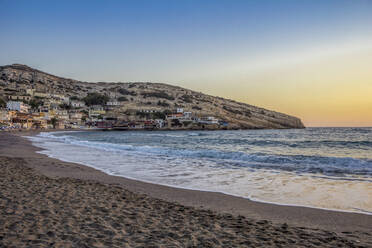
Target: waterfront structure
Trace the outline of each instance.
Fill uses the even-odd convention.
[[[212,116],[207,116],[209,117],[203,117],[198,120],[199,123],[204,124],[219,124],[219,120],[216,118]]]
[[[5,122],[9,122],[10,118],[8,112],[9,111],[4,110],[0,110],[0,122],[5,123]]]
[[[103,115],[107,114],[106,113],[106,112],[102,106],[98,105],[94,105],[90,107],[89,112],[89,118],[95,118],[102,117],[103,119]]]
[[[165,127],[165,121],[162,119],[155,119],[155,123],[157,128],[161,128]]]
[[[68,128],[73,128],[96,127],[102,129],[118,130],[143,129],[151,130],[156,129],[172,128],[177,129],[187,129],[202,128],[206,125],[216,124],[222,127],[226,127],[228,123],[224,123],[212,116],[196,116],[187,109],[176,107],[171,115],[169,110],[159,107],[147,106],[141,109],[132,109],[132,111],[122,109],[122,102],[119,102],[114,99],[103,105],[98,105],[86,106],[84,102],[79,100],[75,100],[69,101],[70,97],[60,94],[37,92],[33,89],[29,89],[27,93],[35,97],[21,98],[25,95],[18,94],[15,99],[22,99],[25,101],[29,98],[32,103],[33,109],[30,110],[30,107],[22,101],[11,101],[7,102],[7,109],[0,111],[0,121],[4,127],[32,129],[38,129],[57,128],[61,129]],[[69,106],[64,102],[68,100]],[[39,96],[46,96],[44,99]]]

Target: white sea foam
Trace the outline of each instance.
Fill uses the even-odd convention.
[[[195,144],[216,139],[213,133],[199,135],[184,133],[177,134],[157,133],[150,132],[144,133],[132,133],[126,132],[115,134],[94,134],[85,133],[79,134],[65,133],[43,133],[38,136],[30,138],[36,145],[46,150],[41,151],[49,156],[71,162],[81,163],[103,171],[107,173],[155,183],[185,188],[222,192],[263,201],[292,205],[298,205],[367,213],[372,211],[372,184],[370,175],[371,165],[369,158],[363,159],[352,157],[334,157],[294,154],[288,155],[268,154],[256,151],[256,147],[249,153],[231,149],[217,150],[215,144],[200,146],[196,149],[181,143],[191,139],[196,139]],[[151,141],[160,138],[162,142],[175,142],[166,146],[153,142],[143,141],[144,136]],[[172,139],[182,139],[176,142]],[[223,133],[218,135],[229,136]]]

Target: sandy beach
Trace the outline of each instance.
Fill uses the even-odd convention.
[[[311,208],[284,206],[257,202],[224,194],[174,188],[108,175],[102,172],[86,166],[60,161],[35,152],[39,150],[21,135],[34,135],[32,132],[14,134],[3,132],[0,135],[0,165],[2,173],[0,175],[0,247],[372,247],[372,215],[331,211]]]

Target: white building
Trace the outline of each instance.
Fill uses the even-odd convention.
[[[82,119],[83,115],[81,112],[71,112],[70,114],[69,112],[70,119]]]
[[[192,112],[184,112],[183,115],[185,119],[191,119],[192,117]]]
[[[145,113],[154,113],[158,111],[155,109],[141,109],[140,112]]]
[[[71,106],[75,108],[85,107],[85,103],[82,101],[78,101],[72,100],[70,103]]]
[[[39,112],[44,113],[48,113],[49,111],[49,106],[47,106],[41,105],[43,106],[39,106]]]
[[[17,111],[23,113],[28,113],[29,109],[29,105],[26,104],[22,102],[16,101],[10,101],[8,102],[7,103],[7,108],[8,110],[12,110]]]
[[[120,102],[116,101],[110,101],[105,104],[108,106],[119,106],[122,104]]]
[[[47,98],[48,96],[48,94],[47,93],[39,92],[35,92],[34,91],[33,96],[43,98]]]
[[[62,99],[63,102],[67,104],[71,103],[70,102],[70,98],[66,96],[63,96]]]
[[[157,129],[158,128],[163,128],[165,125],[165,121],[162,119],[156,119],[155,121]]]
[[[69,120],[69,118],[70,118],[68,113],[67,110],[56,110],[56,116],[58,116],[58,119],[65,120]]]
[[[26,89],[26,94],[29,94],[30,96],[34,96],[35,89]]]
[[[210,117],[204,117],[200,118],[198,122],[204,124],[219,124],[219,120],[216,118],[212,116],[208,116]]]
[[[176,113],[183,113],[184,112],[183,108],[177,108],[176,111]]]

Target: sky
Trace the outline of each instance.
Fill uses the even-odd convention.
[[[309,0],[296,1],[238,0],[184,0],[81,1],[0,0],[1,11],[0,20],[0,65],[21,63],[55,75],[86,81],[128,82],[132,81],[159,82],[177,85],[212,95],[228,98],[300,117],[307,126],[372,126],[372,1],[362,0],[345,1]]]

